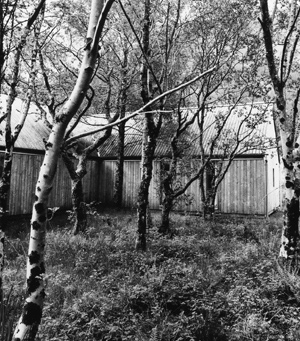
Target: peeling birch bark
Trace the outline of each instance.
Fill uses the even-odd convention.
[[[107,14],[114,1],[101,1],[93,0],[92,5],[93,11],[91,12],[87,40],[89,40],[85,50],[85,54],[76,84],[68,100],[55,118],[52,131],[46,144],[46,151],[43,163],[40,169],[39,175],[35,191],[35,200],[32,213],[30,237],[27,265],[27,295],[21,316],[14,332],[13,341],[34,341],[42,316],[42,312],[45,295],[44,281],[45,267],[44,262],[45,240],[47,220],[47,208],[49,195],[51,191],[61,147],[66,129],[68,124],[79,108],[87,92],[95,66],[98,54],[98,44],[104,25]]]
[[[16,95],[16,88],[18,83],[21,54],[27,42],[27,39],[31,31],[31,27],[41,12],[43,17],[45,0],[41,0],[31,16],[29,18],[23,31],[14,56],[12,77],[6,109],[5,142],[5,153],[2,173],[0,183],[0,301],[2,304],[3,296],[3,282],[4,256],[4,245],[5,235],[3,231],[6,225],[6,219],[8,211],[8,200],[11,181],[11,174],[14,146],[22,129],[29,110],[32,97],[32,90],[34,86],[34,82],[36,77],[36,69],[37,43],[32,52],[30,76],[29,77],[29,87],[26,96],[25,106],[22,108],[20,121],[19,121],[12,134],[11,123],[12,108]],[[39,35],[42,21],[37,24],[36,33],[36,38]]]
[[[300,8],[297,6],[297,2],[290,2],[292,8],[291,15],[283,46],[280,64],[276,65],[273,46],[272,27],[272,21],[270,17],[267,0],[260,0],[262,18],[260,21],[264,35],[264,40],[270,77],[272,82],[276,100],[276,117],[279,127],[282,152],[282,159],[284,168],[285,184],[285,195],[284,218],[279,256],[281,260],[286,260],[293,266],[296,264],[299,253],[298,247],[299,235],[299,185],[300,181],[299,166],[299,131],[298,105],[300,92],[300,88],[298,88],[294,101],[294,109],[291,114],[287,112],[286,98],[285,93],[286,83],[290,76],[291,68],[295,52],[299,39],[299,32],[296,28],[297,24],[299,25]],[[294,34],[294,42],[291,41]]]

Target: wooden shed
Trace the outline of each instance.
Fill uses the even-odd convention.
[[[251,215],[268,215],[280,206],[280,165],[276,145],[270,144],[250,148],[246,151],[238,152],[235,157],[224,179],[219,188],[215,204],[216,212],[229,213]],[[123,207],[136,207],[137,193],[141,177],[141,171],[140,167],[141,157],[142,133],[138,128],[139,124],[130,122],[128,126],[125,141],[125,152],[123,198]],[[266,143],[275,139],[275,129],[272,117],[272,107],[259,102],[253,110],[254,104],[237,106],[234,113],[227,123],[226,134],[219,141],[221,145],[228,141],[228,130],[233,134],[237,130],[242,116],[241,111],[254,110],[251,116],[260,115],[260,109],[268,118],[255,128],[255,132],[250,134],[244,142],[244,145],[253,140],[255,134],[265,137]],[[99,199],[102,203],[109,205],[113,200],[114,179],[116,168],[116,137],[112,136],[99,150],[99,156],[101,160],[100,170]],[[162,159],[170,155],[170,147],[165,138],[159,138],[156,150],[156,157],[153,167],[153,177],[150,188],[149,201],[151,209],[160,209],[161,201],[161,194],[159,190],[159,176]],[[197,212],[201,210],[201,200],[199,182],[197,179],[188,189],[185,196],[175,208],[175,210]],[[209,110],[213,112],[206,121],[206,127],[204,135],[204,144],[207,148],[215,131],[215,117],[221,112],[228,110],[226,106],[216,106]],[[197,128],[196,122],[192,127],[193,135],[190,151],[193,160],[199,159],[199,146],[196,142]],[[249,128],[253,130],[248,120],[238,132],[245,135]],[[213,160],[221,160],[217,148]]]
[[[237,154],[218,191],[216,202],[216,210],[225,213],[230,213],[260,215],[267,215],[280,206],[280,166],[276,147],[267,149],[263,148],[252,149],[244,153]],[[33,104],[24,126],[15,145],[9,202],[9,214],[14,215],[31,213],[36,183],[40,166],[42,162],[44,153],[44,143],[50,132],[42,119],[38,109]],[[83,181],[85,202],[99,201],[107,205],[112,204],[116,166],[116,135],[114,135],[99,149],[98,156],[88,160],[88,172]],[[137,122],[128,122],[126,133],[123,196],[123,206],[133,208],[136,204],[138,187],[140,182],[141,174],[140,164],[141,160],[142,133]],[[151,183],[149,197],[151,209],[159,209],[162,199],[159,187],[162,160],[170,155],[170,148],[164,135],[167,130],[165,126],[158,141],[153,170],[153,179]],[[49,207],[71,208],[71,182],[67,170],[60,158],[53,188],[49,201]],[[176,205],[176,210],[200,212],[200,195],[199,182],[195,181],[188,189],[185,197]],[[260,134],[270,138],[276,137],[272,118],[256,128]],[[23,102],[19,99],[15,99],[12,118],[12,128],[18,124],[19,112]],[[4,145],[4,121],[0,126],[0,168],[2,164]],[[214,125],[208,119],[206,123],[210,128],[205,131],[205,139],[207,146],[214,130]],[[238,116],[242,110],[248,110],[246,105],[238,108],[235,118],[227,123],[234,132]],[[193,160],[199,159],[198,144],[193,140],[190,151]],[[6,95],[1,95],[0,111],[5,112]],[[193,137],[197,136],[197,127],[193,125],[192,130]],[[216,114],[219,110],[224,111],[224,106],[212,109]],[[220,159],[217,150],[214,160]]]
[[[9,196],[9,215],[28,214],[32,212],[32,207],[34,199],[35,188],[38,176],[39,170],[43,160],[45,149],[45,141],[47,140],[50,130],[44,122],[37,107],[32,104],[23,128],[15,145],[13,160],[11,178],[11,186]],[[71,193],[71,181],[67,170],[61,158],[60,157],[52,191],[50,195],[49,203],[49,207],[59,207],[67,209],[72,208]],[[85,202],[98,201],[98,195],[99,163],[97,159],[93,158],[87,162],[87,174],[83,180],[84,194]],[[19,122],[20,110],[23,104],[22,100],[17,98],[14,102],[12,116],[12,130]],[[0,172],[3,164],[4,138],[4,121],[0,126]],[[1,116],[5,112],[7,95],[1,95],[0,100],[0,106]]]

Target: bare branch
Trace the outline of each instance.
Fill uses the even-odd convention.
[[[66,144],[72,143],[75,139],[87,136],[91,134],[97,133],[106,129],[109,127],[111,127],[115,126],[140,114],[145,113],[144,111],[148,106],[153,104],[165,97],[170,95],[171,94],[178,91],[187,86],[191,84],[215,70],[215,67],[212,68],[197,76],[187,82],[185,82],[176,87],[169,90],[161,94],[155,98],[151,100],[146,104],[139,109],[135,111],[131,114],[127,116],[112,123],[106,125],[102,127],[91,132],[85,133],[78,136],[74,137],[71,138],[66,141]],[[159,112],[164,112],[161,110],[159,110]]]
[[[98,20],[94,35],[92,35],[93,39],[92,43],[91,44],[91,51],[95,53],[96,52],[98,51],[98,43],[100,39],[100,36],[103,31],[104,25],[109,11],[114,2],[114,0],[106,0],[106,1],[103,7],[100,17],[100,19]]]
[[[296,35],[290,55],[289,59],[288,66],[286,73],[285,80],[284,78],[284,82],[285,84],[287,80],[290,75],[293,62],[296,50],[297,45],[298,45],[300,35],[300,31],[299,29]]]
[[[151,74],[157,86],[160,93],[161,95],[163,91],[161,85],[158,79],[157,78],[155,73],[152,67],[147,54],[143,47],[143,45],[140,38],[137,33],[123,5],[121,0],[118,1],[118,2],[129,24],[131,28],[131,29],[135,36],[138,43],[144,59]]]
[[[92,103],[92,101],[95,95],[95,92],[91,85],[89,88],[90,89],[92,93],[91,96],[88,96],[86,93],[86,98],[88,102],[84,109],[82,111],[78,116],[77,118],[68,131],[66,132],[64,140],[67,140],[72,132],[76,127],[79,123],[81,119],[90,107]]]
[[[279,82],[276,66],[273,47],[273,41],[271,31],[271,27],[272,23],[270,18],[268,4],[268,0],[260,0],[262,16],[262,19],[259,19],[260,22],[263,30],[263,33],[266,51],[266,57],[267,59],[270,76],[275,88],[277,89],[280,85],[280,80]]]
[[[300,14],[300,6],[293,21],[285,38],[285,42],[284,40],[282,55],[280,69],[280,79],[281,83],[285,83],[287,79],[287,77],[284,77],[284,70],[285,66],[287,49],[289,44],[289,40],[293,32],[297,21]],[[298,40],[296,37],[296,45],[294,45],[294,47],[295,49],[298,41]],[[294,55],[294,51],[292,51],[292,56]]]
[[[45,0],[40,0],[39,4],[38,5],[35,9],[34,12],[30,18],[28,19],[27,24],[27,29],[30,29],[33,23],[34,23],[43,7],[44,7],[45,3]]]

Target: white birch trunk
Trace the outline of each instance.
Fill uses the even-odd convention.
[[[43,277],[45,273],[44,256],[45,241],[47,218],[47,208],[49,195],[51,191],[61,147],[65,132],[68,124],[79,108],[84,98],[93,74],[98,54],[98,44],[102,32],[105,19],[110,8],[114,1],[101,1],[93,0],[89,24],[85,54],[76,84],[69,99],[60,112],[55,118],[53,127],[46,145],[46,151],[43,163],[40,170],[35,192],[35,201],[32,214],[30,238],[27,266],[27,296],[22,313],[14,333],[13,341],[34,341],[41,320],[43,305],[45,294]]]
[[[292,66],[296,49],[299,39],[299,32],[297,28],[299,24],[300,9],[295,1],[289,1],[291,7],[290,16],[290,20],[285,37],[280,63],[276,62],[273,45],[272,22],[270,17],[268,5],[268,0],[260,0],[262,18],[260,20],[263,30],[264,40],[266,51],[266,57],[268,64],[269,72],[275,94],[276,104],[276,118],[279,122],[282,153],[282,159],[284,168],[285,184],[285,197],[284,218],[279,256],[283,260],[288,260],[290,265],[294,266],[298,256],[297,244],[299,237],[298,227],[299,223],[299,182],[300,182],[298,165],[299,143],[295,141],[298,139],[297,134],[296,122],[299,121],[297,108],[299,100],[300,89],[296,90],[297,94],[294,98],[294,106],[293,111],[287,112],[286,98],[285,94],[286,90],[286,83],[290,76]]]
[[[292,256],[295,251],[296,240],[292,236],[289,230],[291,228],[289,219],[291,206],[292,203],[295,198],[294,183],[294,165],[291,159],[293,155],[293,148],[287,146],[287,133],[281,128],[281,135],[282,151],[283,155],[282,157],[284,168],[285,185],[284,190],[284,201],[285,199],[284,208],[284,218],[279,256],[287,259]]]

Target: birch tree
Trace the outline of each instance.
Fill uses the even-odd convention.
[[[19,26],[15,19],[16,19],[17,13],[16,15],[18,5],[18,1],[2,0],[0,2],[0,93],[2,93],[4,77],[5,75],[5,70],[9,54],[10,54],[13,48],[14,40],[14,35]]]
[[[205,164],[205,172],[202,173],[200,179],[200,185],[202,208],[204,219],[213,217],[215,212],[215,201],[218,189],[236,156],[255,150],[259,150],[264,153],[268,148],[274,147],[275,143],[270,137],[262,135],[259,126],[271,121],[270,112],[272,109],[272,103],[257,104],[255,103],[248,103],[244,105],[237,102],[224,108],[221,113],[218,113],[218,109],[213,107],[202,111],[198,123],[201,136],[205,136],[205,116],[210,114],[206,112],[213,111],[215,119],[213,123],[221,134],[216,134],[212,137],[208,147],[209,153],[203,143],[201,145],[201,165]],[[233,130],[229,124],[235,120],[235,129]],[[204,174],[206,177],[204,182]]]
[[[27,296],[22,313],[14,333],[13,340],[34,340],[41,320],[44,298],[45,298],[44,277],[45,270],[44,257],[45,240],[47,217],[47,206],[49,195],[51,191],[61,145],[68,124],[77,111],[82,102],[89,87],[90,81],[93,75],[98,55],[98,45],[104,26],[106,18],[114,1],[95,1],[92,2],[86,40],[85,53],[76,84],[68,100],[55,117],[53,127],[46,145],[46,151],[43,163],[41,167],[36,187],[35,198],[32,215],[29,247],[27,265]]]
[[[12,130],[11,122],[12,106],[16,96],[16,91],[19,80],[19,70],[21,62],[21,58],[22,52],[26,45],[28,38],[32,32],[32,28],[41,12],[43,12],[45,0],[41,0],[31,16],[29,18],[26,23],[16,47],[16,50],[13,56],[12,67],[13,67],[11,77],[6,77],[9,84],[9,93],[7,97],[7,103],[2,107],[3,113],[0,118],[0,122],[4,120],[5,122],[5,148],[3,166],[0,182],[0,300],[2,303],[3,295],[3,289],[2,276],[4,264],[4,242],[5,236],[3,231],[6,224],[8,198],[11,180],[11,175],[14,146],[17,139],[21,131],[27,116],[30,106],[36,73],[36,67],[37,45],[35,44],[32,52],[30,69],[29,74],[29,83],[26,96],[25,103],[20,113],[19,123]],[[34,32],[35,38],[39,35],[42,19],[35,25]],[[3,54],[1,57],[1,83],[4,78],[3,68],[5,59]],[[3,37],[1,34],[1,43],[3,49]],[[4,30],[3,23],[6,21],[2,21],[2,30]]]
[[[213,156],[218,139],[224,134],[224,127],[232,112],[227,113],[216,127],[216,134],[208,141],[204,141],[206,121],[213,112],[207,111],[207,107],[212,107],[216,104],[221,105],[223,104],[233,108],[240,102],[246,101],[257,90],[251,85],[257,73],[258,64],[257,60],[249,62],[246,69],[243,65],[247,63],[247,59],[254,45],[250,38],[246,43],[244,37],[249,30],[253,19],[249,14],[251,5],[239,4],[228,1],[221,2],[212,1],[208,4],[204,3],[190,4],[191,15],[185,29],[184,37],[189,40],[189,45],[185,47],[187,55],[191,57],[189,64],[199,71],[216,64],[215,70],[205,78],[192,85],[183,92],[182,97],[178,102],[173,121],[176,127],[170,143],[172,156],[169,161],[168,171],[163,172],[161,187],[163,193],[162,208],[162,220],[159,230],[164,233],[169,232],[169,215],[173,205],[182,197],[189,186],[199,178],[203,201],[206,201],[203,184],[205,171],[212,165],[210,161]],[[182,148],[182,138],[192,129],[197,138],[191,136],[191,146]],[[186,164],[181,160],[185,158],[187,167],[182,167],[183,173],[190,174],[186,183],[178,180],[181,164]],[[200,162],[191,161],[191,157],[198,158],[192,153],[194,143],[199,144],[200,156]],[[183,107],[183,105],[189,105],[194,107],[193,111]],[[198,120],[198,126],[197,133],[194,127]],[[243,51],[246,46],[248,54]]]
[[[146,105],[154,98],[173,86],[175,79],[189,79],[194,72],[182,75],[176,67],[179,63],[180,57],[182,56],[180,46],[182,37],[180,33],[184,10],[184,6],[180,0],[169,2],[158,7],[154,1],[144,0],[142,10],[143,16],[136,19],[143,23],[140,35],[134,20],[129,17],[127,8],[120,3],[124,13],[134,33],[140,49],[142,57],[140,61],[140,92],[143,105]],[[156,140],[162,124],[163,118],[162,112],[165,108],[167,99],[163,99],[154,106],[148,104],[144,119],[142,152],[141,171],[141,181],[138,192],[137,207],[137,228],[136,249],[142,250],[146,250],[146,235],[149,187],[152,177],[152,166],[156,145]],[[161,16],[156,11],[159,7],[161,11]],[[156,12],[158,20],[153,20]]]
[[[262,30],[270,81],[274,91],[275,103],[275,118],[279,129],[280,143],[284,173],[284,190],[285,194],[284,213],[284,217],[279,258],[295,264],[298,254],[298,246],[299,234],[298,230],[299,210],[300,180],[300,153],[299,118],[298,109],[300,90],[298,83],[299,79],[296,69],[298,60],[297,57],[300,29],[300,7],[298,1],[290,1],[286,2],[273,11],[274,14],[270,13],[268,0],[260,0],[261,16],[260,21]],[[289,19],[285,21],[278,20],[280,11],[283,11],[282,15]],[[278,44],[282,44],[280,48]],[[280,56],[279,60],[277,52]]]
[[[124,32],[127,26],[120,14],[116,11],[113,16],[114,20],[114,29],[107,33],[102,42],[103,65],[99,66],[93,84],[94,90],[98,89],[96,97],[97,101],[94,109],[100,116],[104,116],[108,124],[115,122],[118,118],[125,119],[126,108],[134,108],[133,101],[134,96],[132,88],[132,85],[137,73],[135,68],[136,64],[131,56],[134,52],[131,38],[127,32]],[[95,134],[93,142],[79,153],[76,151],[75,157],[78,158],[77,171],[71,166],[72,161],[65,152],[63,157],[72,179],[72,186],[76,191],[77,195],[72,190],[73,210],[75,217],[74,232],[84,231],[87,221],[86,210],[86,206],[83,201],[82,180],[86,172],[83,161],[93,152],[97,150],[110,136],[112,132],[112,128],[110,127],[101,134]],[[125,120],[118,124],[118,156],[116,173],[115,194],[114,198],[117,206],[120,207],[122,202],[124,149]],[[75,137],[72,137],[64,144],[67,148],[74,143]],[[100,88],[105,89],[99,97]],[[131,96],[131,100],[128,102],[128,92]],[[75,178],[78,185],[75,186]],[[93,133],[93,128],[90,132]]]
[[[134,97],[134,92],[130,91],[131,97],[127,101],[127,94],[137,73],[135,60],[131,57],[134,53],[133,40],[125,20],[117,9],[111,15],[111,29],[105,33],[100,43],[101,64],[98,65],[85,100],[75,117],[70,123],[64,138],[63,149],[63,158],[71,179],[73,211],[71,216],[74,223],[74,232],[84,231],[87,223],[87,206],[84,201],[82,180],[86,174],[87,159],[111,134],[110,128],[101,136],[97,134],[93,135],[94,127],[103,125],[105,121],[112,123],[118,115],[124,117],[127,103],[129,103],[128,108],[133,108]],[[37,87],[37,105],[46,117],[45,106],[53,118],[63,99],[68,90],[69,82],[58,82],[62,73],[71,80],[76,78],[75,69],[70,60],[75,63],[81,60],[80,48],[75,43],[83,34],[83,25],[78,25],[77,21],[84,22],[87,16],[86,7],[83,3],[63,5],[57,2],[52,10],[58,15],[49,24],[49,29],[56,27],[52,36],[48,34],[40,60],[43,78],[44,82]],[[86,133],[90,129],[90,136],[84,138],[89,140],[90,147],[83,147],[84,142],[76,137],[84,129]],[[55,36],[58,29],[67,31],[71,43],[62,41],[60,36]],[[121,122],[118,130],[124,134],[125,122]],[[123,175],[121,170],[118,174],[120,184]],[[68,56],[67,61],[61,58],[65,52]],[[58,44],[60,50],[52,53]],[[119,139],[124,145],[124,137]],[[75,12],[78,20],[73,17]],[[38,102],[41,97],[43,102]],[[50,127],[51,122],[47,122]]]
[[[13,156],[14,145],[24,124],[29,108],[31,102],[34,85],[36,74],[36,65],[38,45],[35,41],[32,53],[28,91],[27,91],[25,104],[23,107],[19,122],[12,133],[11,121],[12,109],[13,103],[17,94],[17,88],[19,81],[19,71],[21,62],[22,52],[26,45],[27,40],[32,30],[32,28],[39,14],[43,9],[45,1],[40,1],[40,2],[33,14],[28,20],[23,30],[23,32],[16,47],[16,51],[13,58],[11,77],[7,79],[10,85],[5,111],[0,120],[5,120],[5,153],[3,169],[2,171],[0,185],[0,224],[3,225],[7,209],[7,201],[9,192],[10,184],[12,160]],[[36,40],[38,36],[42,20],[38,24],[35,28],[34,37],[33,39]]]
[[[74,219],[75,221],[73,230],[74,234],[85,231],[87,224],[87,216],[86,207],[83,196],[83,184],[82,182],[84,177],[87,173],[87,163],[88,157],[102,145],[110,136],[112,131],[112,127],[108,127],[102,135],[98,134],[93,141],[86,147],[80,149],[80,135],[70,137],[70,133],[79,121],[81,116],[80,115],[71,127],[66,134],[62,147],[62,157],[71,178],[72,188],[72,200]],[[110,113],[110,88],[107,94],[107,98],[105,104],[106,118],[108,124],[117,120],[119,116],[118,112],[112,117]],[[76,152],[70,152],[70,147],[72,147],[77,140],[79,148],[77,148]],[[74,159],[78,161],[76,166],[74,161]],[[84,112],[80,113],[84,116]],[[73,158],[72,160],[71,154]]]

